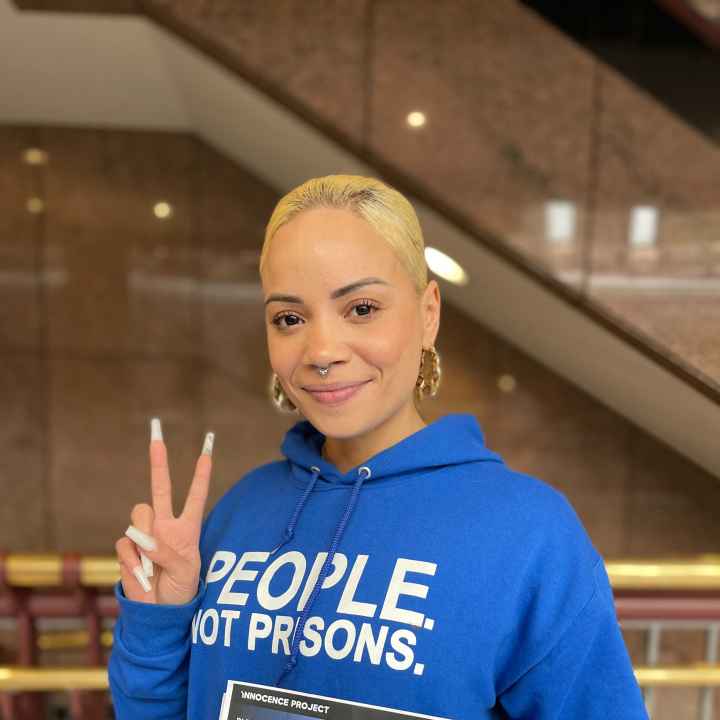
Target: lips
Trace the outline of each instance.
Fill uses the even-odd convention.
[[[361,384],[365,381],[361,381],[357,382],[343,382],[327,383],[303,386],[303,389],[315,392],[321,392],[337,390],[349,387],[353,387]]]
[[[335,389],[321,390],[316,390],[304,389],[315,399],[324,404],[338,404],[356,395],[370,380],[352,385],[335,384],[331,387]],[[322,387],[320,386],[311,386],[314,387]]]

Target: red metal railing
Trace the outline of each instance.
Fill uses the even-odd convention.
[[[14,618],[18,654],[12,665],[0,666],[0,708],[4,720],[36,720],[47,715],[47,691],[63,690],[69,694],[72,720],[105,720],[110,703],[103,645],[109,645],[108,633],[102,622],[117,617],[118,608],[111,589],[120,576],[115,557],[80,556],[76,554],[50,555],[5,554],[0,552],[0,618]],[[720,635],[720,555],[704,555],[688,558],[643,558],[606,560],[605,564],[613,588],[618,619],[624,629],[639,627],[646,631],[645,665],[634,669],[651,712],[654,688],[660,686],[697,687],[701,693],[698,714],[702,720],[712,720],[714,688],[720,687],[720,666],[718,662],[718,639]],[[80,640],[84,649],[84,667],[39,667],[37,620],[41,618],[75,618],[86,629]],[[658,663],[662,629],[679,627],[700,628],[708,633],[705,662],[682,666],[663,666]],[[68,641],[78,646],[77,632],[49,644],[57,647]]]

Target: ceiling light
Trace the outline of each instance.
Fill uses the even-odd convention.
[[[169,203],[165,202],[159,202],[154,205],[153,211],[155,215],[158,219],[166,219],[172,216],[173,212],[173,208]]]
[[[47,164],[48,156],[44,150],[37,148],[27,148],[23,154],[23,159],[26,164],[33,165],[43,165]]]
[[[415,128],[424,126],[426,123],[426,117],[424,113],[419,111],[414,111],[407,114],[406,121],[409,126]]]
[[[629,242],[632,248],[640,248],[653,247],[656,243],[658,219],[658,211],[656,207],[652,206],[634,206],[631,211],[631,216],[629,232]]]
[[[514,391],[517,385],[515,378],[509,374],[502,374],[498,379],[497,383],[498,387],[502,392],[509,393]]]
[[[574,203],[563,200],[550,200],[545,205],[545,235],[546,239],[549,243],[566,245],[572,243],[574,239],[576,222],[576,208]]]
[[[26,207],[27,211],[33,214],[39,214],[44,212],[45,206],[44,202],[41,198],[37,197],[29,197],[26,203]]]
[[[432,272],[446,280],[458,285],[466,285],[469,281],[468,275],[460,265],[450,257],[437,249],[432,247],[425,247],[425,258],[428,265]]]

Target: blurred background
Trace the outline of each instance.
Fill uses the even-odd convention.
[[[124,533],[133,504],[149,501],[149,417],[161,417],[179,511],[206,429],[217,433],[209,507],[250,468],[280,457],[279,443],[298,416],[278,414],[266,393],[270,377],[258,266],[265,225],[278,198],[307,178],[341,171],[381,177],[412,200],[424,228],[427,264],[442,288],[443,312],[437,344],[444,373],[439,395],[423,404],[426,422],[450,412],[474,412],[489,444],[512,468],[535,475],[566,494],[606,562],[624,635],[652,718],[719,718],[720,529],[720,0],[631,0],[625,3],[490,0],[0,0],[0,407],[5,418],[0,437],[0,718],[111,718],[105,671],[115,607],[109,588],[118,577],[113,544]]]

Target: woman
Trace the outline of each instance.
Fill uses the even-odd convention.
[[[131,515],[133,530],[116,544],[122,577],[115,589],[120,609],[108,674],[118,718],[217,718],[228,680],[239,680],[444,718],[648,718],[616,618],[612,592],[602,559],[565,496],[541,480],[513,471],[487,446],[475,416],[457,412],[426,424],[418,410],[424,394],[435,395],[440,379],[439,356],[434,346],[439,328],[440,298],[437,281],[427,279],[422,233],[412,205],[396,190],[371,177],[333,175],[306,181],[279,201],[268,224],[260,260],[272,378],[270,395],[277,407],[304,416],[283,437],[283,459],[251,470],[224,495],[202,523],[211,467],[212,435],[207,440],[181,517],[173,518],[166,453],[157,422],[150,446],[153,506],[136,504]],[[143,577],[142,566],[157,568],[150,578]]]

